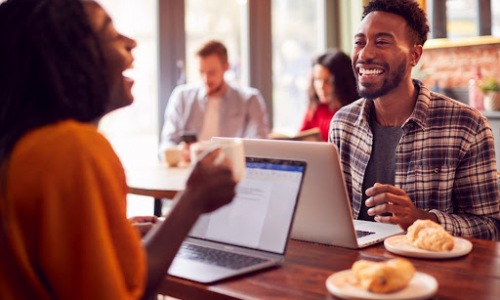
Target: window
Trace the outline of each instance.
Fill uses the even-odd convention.
[[[323,49],[324,40],[320,37],[324,36],[325,26],[324,18],[322,18],[323,2],[315,0],[272,0],[272,39],[273,53],[272,57],[273,75],[273,110],[274,130],[284,133],[295,134],[300,128],[308,103],[307,89],[308,89],[312,57],[317,54]]]
[[[158,133],[157,116],[158,90],[157,83],[158,73],[156,0],[144,0],[140,1],[130,0],[100,0],[99,2],[107,11],[113,20],[115,26],[119,32],[136,40],[138,45],[133,51],[135,59],[131,76],[135,79],[133,90],[135,98],[134,102],[131,106],[120,109],[105,116],[99,124],[99,130],[109,139],[125,166],[134,164],[135,165],[153,164],[157,162]],[[153,198],[134,195],[127,195],[127,216],[144,215],[153,215]]]
[[[158,128],[157,119],[153,116],[157,116],[157,64],[157,39],[156,0],[145,0],[141,1],[129,0],[116,1],[112,0],[99,0],[100,4],[105,8],[113,20],[114,25],[119,32],[136,40],[139,44],[133,51],[135,59],[131,75],[135,80],[133,91],[135,98],[134,102],[131,106],[120,109],[105,116],[99,124],[100,131],[108,137],[125,164],[132,163],[140,164],[147,160],[155,160],[156,156]]]
[[[478,8],[474,0],[446,0],[447,33],[447,37],[451,38],[470,37],[478,35],[477,28],[476,24],[478,23]]]
[[[483,0],[448,0],[444,1],[438,0],[429,0],[426,5],[431,28],[431,38],[464,38],[477,36],[490,35],[500,36],[499,23],[500,9],[500,5],[499,1]]]
[[[226,0],[218,1],[186,0],[182,3],[175,0],[164,0],[159,2],[160,15],[164,15],[160,21],[160,76],[162,84],[160,88],[160,110],[164,110],[170,93],[183,77],[183,73],[178,71],[179,66],[184,67],[187,81],[194,82],[198,80],[198,72],[194,53],[202,41],[211,38],[221,39],[228,47],[231,70],[226,74],[227,80],[234,80],[243,85],[249,85],[259,89],[267,102],[274,128],[283,129],[284,133],[295,133],[300,126],[307,104],[307,89],[311,58],[325,48],[327,38],[331,41],[330,46],[335,42],[335,31],[327,36],[325,28],[326,5],[333,7],[332,1],[302,0],[274,0],[269,3],[264,1]],[[160,114],[160,123],[164,122]]]
[[[242,30],[246,30],[246,24],[244,24],[246,7],[246,1],[224,0],[213,1],[199,0],[186,0],[185,26],[186,42],[186,74],[188,82],[195,82],[199,80],[198,66],[195,57],[195,53],[201,45],[201,44],[209,39],[215,39],[221,41],[227,47],[230,68],[225,75],[226,80],[231,81],[235,81],[241,84],[248,84],[242,81],[241,70],[243,57],[242,56]]]
[[[492,8],[492,35],[496,36],[500,36],[500,1],[492,1],[491,6],[492,4],[491,10]]]

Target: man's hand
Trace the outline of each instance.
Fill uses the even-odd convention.
[[[366,195],[369,197],[365,203],[368,208],[368,215],[375,216],[375,221],[383,223],[397,224],[405,230],[418,219],[429,219],[437,223],[438,223],[437,217],[433,214],[416,208],[412,201],[406,193],[405,191],[392,185],[376,183],[374,186],[366,190]],[[392,215],[381,215],[385,213],[389,213]]]
[[[183,162],[189,163],[191,162],[190,151],[190,143],[181,142],[178,147],[181,151],[181,157]]]
[[[134,216],[136,217],[129,218],[129,220],[134,227],[138,230],[141,236],[144,236],[153,226],[159,222],[158,218],[155,216]]]

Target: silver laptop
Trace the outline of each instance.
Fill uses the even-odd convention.
[[[245,176],[236,187],[236,196],[231,203],[211,213],[201,216],[194,226],[178,252],[168,272],[170,275],[204,283],[209,283],[266,268],[279,265],[283,262],[297,204],[306,168],[306,162],[295,160],[247,157]]]
[[[308,170],[304,182],[291,235],[291,238],[312,242],[351,248],[362,248],[382,241],[386,238],[404,232],[398,225],[386,224],[352,219],[352,211],[336,146],[330,143],[253,139],[243,139],[244,147],[246,155],[281,158],[306,161]],[[212,138],[215,140],[224,138]]]

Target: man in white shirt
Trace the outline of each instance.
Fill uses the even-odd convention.
[[[182,142],[182,135],[188,133],[196,135],[199,141],[209,140],[214,136],[252,138],[266,138],[269,131],[268,118],[265,102],[259,91],[255,88],[243,87],[238,87],[225,81],[224,74],[229,68],[226,46],[217,41],[208,41],[196,53],[199,63],[199,69],[203,84],[187,84],[176,87],[170,97],[165,113],[165,121],[161,135],[160,151]]]

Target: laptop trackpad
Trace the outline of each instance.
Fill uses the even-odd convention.
[[[180,258],[175,258],[170,268],[169,269],[168,274],[174,276],[184,278],[205,283],[212,282],[226,277],[233,272],[225,268],[220,267],[215,265],[209,265],[196,261]]]

